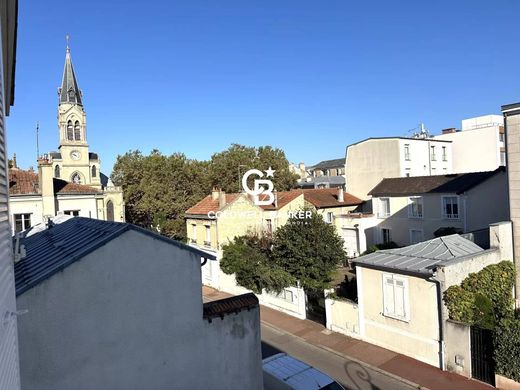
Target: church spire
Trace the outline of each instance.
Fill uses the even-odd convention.
[[[69,103],[72,104],[76,104],[82,106],[82,94],[79,88],[76,78],[70,54],[70,50],[68,42],[70,36],[66,35],[67,42],[65,62],[61,87],[58,91],[59,97],[59,104]]]

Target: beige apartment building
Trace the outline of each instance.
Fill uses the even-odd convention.
[[[112,221],[124,221],[124,205],[122,189],[113,185],[110,179],[101,172],[101,161],[98,154],[90,151],[87,139],[86,114],[83,105],[83,96],[78,84],[71,58],[69,46],[67,46],[62,82],[58,92],[59,97],[58,114],[59,144],[58,151],[48,153],[38,158],[38,172],[20,170],[15,164],[9,171],[10,203],[10,218],[12,222],[13,233],[24,230],[43,222],[49,217],[61,214],[67,214]]]
[[[507,166],[509,191],[508,191],[510,206],[510,217],[513,224],[513,237],[515,262],[517,271],[516,276],[516,286],[515,290],[517,307],[520,307],[520,262],[519,258],[520,252],[520,103],[515,103],[502,106],[502,112],[504,117],[507,147]]]
[[[419,138],[387,137],[385,138],[370,138],[351,145],[347,146],[345,163],[346,181],[346,188],[349,193],[362,199],[368,199],[370,190],[384,178],[443,175],[452,173],[452,142],[447,140],[438,140],[431,138]]]
[[[503,117],[498,115],[486,115],[463,120],[460,131],[453,128],[443,130],[441,135],[435,136],[434,139],[448,141],[452,141],[453,167],[453,173],[461,173],[485,171],[491,171],[506,164],[505,134]]]

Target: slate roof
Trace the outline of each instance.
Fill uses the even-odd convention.
[[[494,171],[476,172],[471,173],[412,177],[385,178],[368,193],[374,197],[387,196],[402,196],[431,193],[451,193],[460,194],[465,192],[487,180],[499,172],[505,172],[505,167],[500,167]]]
[[[345,164],[345,158],[338,158],[340,159],[325,160],[318,163],[313,166],[307,168],[310,170],[338,168],[338,167],[343,168]]]
[[[452,262],[462,257],[485,251],[481,247],[457,234],[437,238],[412,245],[401,248],[382,250],[356,258],[353,262],[358,265],[363,265],[372,267],[378,269],[423,275],[427,276],[433,274],[434,270],[437,266]]]
[[[189,251],[208,259],[215,259],[215,256],[153,232],[128,223],[112,222],[82,217],[74,217],[33,235],[20,239],[20,245],[25,245],[26,256],[15,264],[16,295],[20,295],[75,262],[127,231],[134,230]]]
[[[16,168],[11,168],[13,169],[9,169],[9,195],[33,194],[37,195],[39,189],[38,174],[31,171],[27,171]]]
[[[322,208],[348,206],[358,205],[364,202],[362,200],[344,191],[344,202],[338,202],[338,188],[329,188],[327,189],[297,189],[289,191],[283,191],[277,192],[277,207],[274,204],[258,206],[265,210],[277,210],[282,208],[299,196],[303,194],[305,201],[309,202],[317,208]],[[186,211],[186,215],[206,215],[210,212],[215,212],[221,210],[218,199],[213,200],[211,195],[208,196]],[[233,194],[225,194],[226,198],[226,205],[232,202],[240,196],[246,194],[231,193]]]
[[[62,159],[62,157],[61,152],[60,152],[52,151],[54,152],[50,152],[49,155],[52,159]],[[99,158],[98,154],[94,152],[89,152],[89,160],[98,160]]]
[[[222,318],[226,315],[230,314],[237,313],[243,310],[249,310],[259,306],[259,301],[255,294],[250,293],[240,295],[204,303],[203,308],[203,318],[210,319],[218,317]]]
[[[69,103],[73,104],[82,105],[82,95],[78,85],[70,54],[70,50],[67,45],[65,62],[61,86],[59,90],[59,98],[60,104],[65,103]]]
[[[319,176],[317,177],[310,177],[303,180],[297,183],[297,187],[304,188],[309,187],[314,188],[315,185],[326,184],[336,186],[342,186],[346,183],[345,177],[341,176]]]

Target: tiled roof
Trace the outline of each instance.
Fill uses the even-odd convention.
[[[244,294],[214,301],[204,303],[203,308],[203,318],[210,319],[218,317],[222,318],[226,315],[230,314],[237,313],[243,310],[249,310],[259,306],[259,301],[255,294],[251,293]]]
[[[215,259],[215,256],[153,232],[128,223],[111,222],[81,217],[74,217],[35,234],[20,239],[20,245],[24,245],[26,252],[26,256],[15,263],[16,294],[19,295],[30,289],[76,261],[80,260],[85,256],[128,230],[134,230],[195,253],[200,256],[209,259]]]
[[[327,160],[319,162],[313,166],[309,167],[308,166],[308,170],[324,169],[338,168],[343,168],[345,165],[345,158],[341,158],[339,159]]]
[[[374,197],[385,196],[401,196],[431,193],[453,193],[460,194],[478,185],[500,172],[505,172],[505,167],[500,167],[494,171],[478,172],[459,174],[440,175],[430,176],[407,177],[391,178],[384,179],[368,193]]]
[[[9,195],[32,194],[38,194],[38,174],[34,172],[15,168],[9,170]]]
[[[481,247],[457,234],[441,237],[404,247],[378,251],[370,254],[358,257],[353,261],[355,264],[371,266],[379,269],[425,275],[432,275],[436,266],[455,261],[458,258],[478,253],[484,251]]]
[[[101,192],[101,191],[88,185],[84,185],[68,182],[60,179],[54,178],[53,181],[55,194],[93,194]]]
[[[281,191],[276,193],[277,199],[277,207],[274,204],[258,206],[265,210],[277,210],[282,208],[294,200],[299,196],[303,194],[305,200],[313,205],[317,208],[348,206],[358,205],[364,202],[362,200],[344,191],[344,202],[338,202],[338,188],[330,188],[328,189],[297,189],[289,191]],[[220,210],[218,199],[214,200],[211,195],[209,195],[185,212],[188,215],[206,215],[210,212],[215,212]],[[238,198],[241,194],[234,193],[232,194],[226,194],[226,205]],[[260,199],[266,196],[261,195]]]

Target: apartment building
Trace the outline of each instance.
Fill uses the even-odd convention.
[[[349,193],[362,199],[368,199],[370,190],[384,178],[443,175],[452,173],[452,142],[447,140],[440,140],[428,138],[383,137],[385,138],[370,138],[348,146],[346,150],[345,166],[346,178],[346,188]]]
[[[498,115],[486,115],[463,120],[461,130],[457,130],[453,128],[443,130],[441,135],[435,136],[434,139],[448,141],[452,141],[453,167],[453,173],[463,173],[485,171],[491,171],[506,164],[506,157],[504,120],[502,116]]]
[[[375,217],[379,220],[372,239],[377,243],[394,242],[400,246],[413,244],[448,233],[467,233],[472,232],[476,235],[493,223],[509,220],[509,206],[507,196],[507,175],[504,166],[493,171],[431,176],[391,178],[383,180],[370,191]],[[483,236],[488,237],[487,232],[482,232]]]

